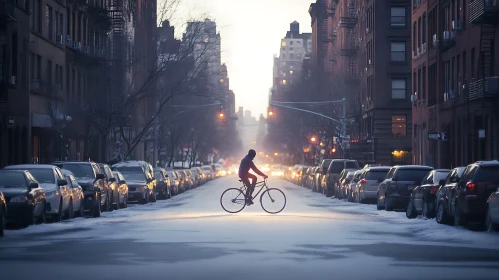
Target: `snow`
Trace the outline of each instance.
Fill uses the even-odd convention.
[[[374,205],[355,204],[326,197],[285,181],[271,178],[268,186],[280,188],[287,195],[287,205],[283,212],[273,215],[265,213],[257,201],[236,215],[223,212],[218,198],[225,189],[239,186],[236,177],[227,177],[212,181],[198,188],[179,195],[168,200],[146,205],[132,205],[128,208],[102,214],[102,218],[79,218],[61,223],[32,226],[22,230],[7,231],[5,239],[0,241],[0,253],[22,254],[22,250],[31,246],[56,243],[66,240],[72,243],[71,252],[77,253],[83,250],[78,246],[111,246],[113,252],[102,252],[111,258],[134,264],[140,263],[142,269],[136,270],[133,265],[119,268],[129,280],[135,277],[157,279],[157,271],[169,271],[166,275],[173,279],[300,279],[313,275],[313,279],[377,279],[399,279],[417,275],[414,279],[435,278],[445,270],[448,279],[467,279],[485,277],[497,274],[488,266],[498,266],[485,261],[475,262],[462,252],[469,252],[469,256],[483,254],[478,248],[499,249],[499,240],[497,234],[484,232],[474,232],[463,228],[440,225],[433,220],[407,219],[404,212],[377,211]],[[154,261],[146,261],[158,246],[162,251]],[[65,265],[59,273],[72,268],[85,267],[83,263]],[[80,279],[91,276],[93,269],[81,269]],[[151,245],[146,251],[133,247],[131,243]],[[452,256],[456,255],[464,260],[450,261],[445,252]],[[115,241],[119,246],[126,244],[124,249],[112,248]],[[11,263],[13,269],[23,267],[18,263]],[[65,251],[62,247],[53,252]],[[428,250],[428,255],[421,251]]]

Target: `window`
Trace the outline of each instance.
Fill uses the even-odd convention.
[[[407,123],[406,116],[404,115],[392,115],[392,133],[393,137],[406,137],[407,135],[407,131],[406,127]]]
[[[37,19],[36,24],[37,22],[37,26],[36,31],[39,31],[37,32],[42,33],[42,4],[41,0],[37,0],[36,13]]]
[[[294,59],[294,54],[292,52],[290,55],[290,59]]]
[[[406,11],[405,7],[391,7],[391,26],[405,26],[406,24]]]
[[[46,5],[46,9],[47,31],[47,38],[50,40],[54,40],[53,31],[53,26],[54,28],[53,21],[52,7],[48,5]]]
[[[417,35],[417,25],[415,21],[413,24],[413,33],[412,38],[415,38],[412,40],[413,44],[413,51],[416,51],[417,49],[417,39],[416,41]]]
[[[426,98],[426,66],[423,66],[422,71],[422,90],[421,88],[422,99],[425,100]]]
[[[398,62],[405,62],[406,60],[406,55],[405,51],[406,49],[406,43],[404,42],[391,42],[391,61]]]
[[[395,79],[393,80],[392,81],[392,99],[405,99],[406,97],[406,80],[400,79]]]
[[[282,41],[281,46],[284,47],[286,46],[286,41]]]
[[[290,41],[290,45],[293,45],[293,41]]]

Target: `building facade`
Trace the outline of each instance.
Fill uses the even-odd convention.
[[[499,136],[499,117],[495,109],[499,104],[499,80],[497,72],[499,61],[497,42],[499,35],[499,9],[497,1],[479,0],[466,0],[428,1],[415,0],[412,4],[413,8],[412,25],[413,47],[413,67],[412,101],[414,125],[414,162],[442,167],[462,166],[478,160],[499,159],[499,146],[496,140]]]

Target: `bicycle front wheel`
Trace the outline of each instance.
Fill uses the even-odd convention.
[[[229,188],[223,192],[220,198],[220,202],[222,207],[226,212],[233,213],[237,213],[243,210],[246,204],[245,196],[243,192],[241,190],[237,188]]]
[[[284,193],[280,190],[275,188],[269,188],[263,192],[260,198],[260,202],[262,207],[265,212],[272,214],[276,214],[280,212],[285,208],[286,204],[286,197]]]

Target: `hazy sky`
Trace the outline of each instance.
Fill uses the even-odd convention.
[[[181,4],[172,22],[177,25],[189,17],[200,18],[206,15],[215,20],[222,39],[222,63],[226,63],[228,67],[231,88],[236,94],[236,109],[241,106],[252,111],[254,116],[265,115],[268,103],[269,90],[272,84],[272,78],[273,56],[279,52],[280,44],[280,39],[284,37],[289,28],[289,24],[295,20],[300,22],[300,32],[311,32],[311,20],[307,10],[313,0],[180,0]]]

